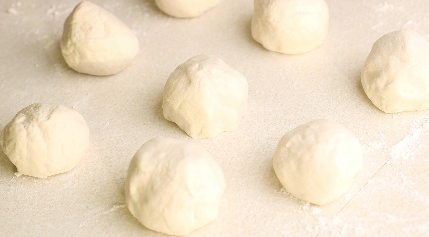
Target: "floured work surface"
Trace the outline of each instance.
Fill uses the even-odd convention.
[[[112,1],[93,1],[117,16],[135,32],[140,42],[140,51],[131,66],[117,75],[106,77],[95,77],[77,73],[66,66],[61,54],[59,46],[64,20],[79,1],[17,1],[7,0],[0,3],[1,52],[0,57],[0,128],[4,127],[22,107],[36,102],[65,105],[79,111],[87,121],[90,131],[90,148],[81,163],[70,172],[43,179],[15,175],[16,170],[4,154],[0,153],[1,229],[2,236],[162,236],[145,228],[129,213],[124,203],[124,181],[129,162],[137,149],[146,141],[157,136],[162,136],[194,141],[209,151],[223,169],[227,186],[218,218],[211,224],[192,233],[191,236],[416,236],[428,235],[429,218],[429,111],[394,114],[386,114],[377,109],[365,95],[360,83],[360,70],[375,40],[386,33],[403,28],[415,30],[425,36],[429,35],[427,11],[429,4],[426,0],[355,1],[327,0],[330,10],[330,33],[322,46],[306,54],[289,56],[267,51],[251,38],[250,28],[253,6],[252,0],[222,1],[217,7],[199,18],[189,19],[175,19],[160,12],[152,1],[138,0]],[[357,135],[361,142],[364,154],[364,167],[347,194],[331,204],[320,207],[297,200],[285,192],[273,171],[272,160],[277,143],[284,133],[297,126],[313,119],[330,118],[345,125]],[[214,54],[243,74],[249,82],[249,109],[238,129],[222,134],[215,139],[192,139],[175,125],[163,118],[161,106],[163,88],[169,74],[179,65],[197,54]]]

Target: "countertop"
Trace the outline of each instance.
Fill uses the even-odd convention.
[[[137,34],[141,49],[130,67],[115,76],[97,77],[78,73],[69,68],[62,57],[59,46],[64,20],[79,1],[71,0],[2,0],[0,6],[0,130],[4,127],[18,111],[30,104],[38,102],[65,105],[82,113],[90,129],[90,147],[85,157],[72,171],[44,179],[15,175],[16,169],[4,154],[0,151],[0,236],[164,236],[142,226],[130,213],[124,203],[124,182],[130,160],[139,147],[148,140],[158,136],[169,137],[196,142],[209,151],[223,169],[227,185],[218,217],[214,222],[193,232],[192,236],[429,236],[429,111],[386,114],[376,108],[366,96],[360,83],[360,70],[375,40],[389,32],[401,29],[413,29],[425,36],[429,35],[429,0],[326,0],[330,10],[330,27],[328,36],[322,46],[308,53],[297,55],[285,55],[267,51],[251,37],[250,26],[253,10],[253,0],[222,0],[218,6],[200,17],[191,19],[178,19],[167,16],[158,10],[153,0],[92,0],[124,21]],[[283,189],[272,168],[272,160],[277,143],[286,132],[303,123],[322,118],[332,119],[348,127],[360,140],[363,150],[363,169],[345,196],[325,206],[315,206],[292,197]],[[214,54],[243,74],[249,82],[249,105],[247,113],[237,130],[223,133],[214,139],[192,139],[173,123],[163,118],[161,105],[163,88],[168,76],[178,65],[198,54]]]

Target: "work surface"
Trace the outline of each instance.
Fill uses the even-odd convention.
[[[93,0],[129,25],[140,41],[140,51],[130,67],[115,76],[97,77],[77,73],[69,68],[62,57],[59,46],[64,20],[79,1],[71,0],[53,0],[23,1],[3,0],[0,4],[0,130],[4,127],[18,111],[30,104],[38,102],[64,105],[79,111],[86,120],[90,130],[90,147],[84,159],[70,172],[43,179],[15,175],[16,169],[4,154],[0,151],[0,236],[163,236],[144,227],[131,215],[124,203],[124,182],[129,163],[136,150],[146,141],[157,136],[169,137],[196,142],[209,151],[223,169],[227,185],[218,217],[213,223],[193,232],[191,236],[429,236],[429,111],[394,114],[386,114],[377,109],[366,96],[360,84],[360,70],[375,40],[387,33],[404,28],[416,30],[425,36],[429,35],[429,0],[326,0],[330,9],[330,27],[328,36],[322,46],[306,54],[289,56],[267,51],[252,39],[250,29],[253,7],[253,0],[222,0],[218,6],[201,17],[190,19],[176,19],[161,13],[153,1],[139,0]],[[360,139],[363,150],[363,169],[346,195],[333,203],[323,206],[310,205],[291,196],[283,189],[272,168],[272,159],[278,142],[284,133],[301,124],[321,118],[333,119],[348,127]],[[249,84],[249,102],[248,111],[237,130],[220,134],[216,139],[192,139],[173,123],[163,118],[161,105],[163,88],[168,76],[180,64],[199,53],[216,55],[245,76]]]

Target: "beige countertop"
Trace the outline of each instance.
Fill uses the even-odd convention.
[[[67,173],[43,179],[15,175],[16,169],[4,154],[0,152],[0,236],[163,236],[145,228],[130,213],[124,205],[124,181],[129,163],[136,150],[146,141],[157,136],[162,136],[195,141],[211,153],[223,169],[227,185],[218,217],[214,222],[194,232],[189,236],[429,236],[429,111],[394,114],[386,114],[377,109],[366,96],[360,84],[360,70],[375,40],[386,33],[403,28],[414,29],[425,36],[429,35],[429,0],[326,0],[330,9],[330,28],[328,37],[322,46],[306,54],[290,56],[267,51],[251,39],[250,24],[253,8],[253,0],[222,0],[218,6],[201,17],[192,19],[174,19],[160,12],[152,0],[92,0],[122,19],[136,34],[140,43],[140,50],[132,65],[116,76],[96,77],[77,73],[68,67],[62,57],[59,45],[64,20],[78,2],[74,0],[2,0],[0,6],[0,130],[4,127],[20,109],[35,102],[65,105],[78,110],[86,120],[90,130],[90,146],[86,156],[75,169]],[[364,168],[346,195],[329,205],[315,206],[293,198],[283,190],[272,169],[272,159],[277,143],[284,133],[301,124],[319,118],[329,118],[338,121],[354,132],[361,142],[364,154]],[[163,87],[169,75],[179,64],[198,54],[214,54],[247,77],[249,84],[249,108],[238,129],[220,135],[215,139],[191,139],[173,123],[166,121],[162,115],[161,103]]]

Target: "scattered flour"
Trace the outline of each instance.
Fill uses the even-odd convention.
[[[367,153],[377,150],[385,148],[387,148],[387,145],[383,138],[382,140],[374,141],[362,144],[362,151],[364,154]]]
[[[383,22],[379,21],[377,24],[372,26],[371,29],[374,30],[375,30],[382,27],[384,25]]]
[[[412,25],[413,23],[413,21],[412,20],[408,20],[404,25],[402,28],[406,28]],[[410,28],[412,28],[411,26]]]
[[[58,16],[65,15],[69,13],[73,10],[73,7],[68,6],[63,4],[59,4],[57,5],[51,5],[49,9],[46,10],[46,15],[54,16]]]
[[[12,7],[10,7],[7,11],[7,13],[14,15],[18,15],[16,14],[18,13],[16,9]]]
[[[17,11],[16,7],[20,7],[21,6],[21,2],[19,2],[12,4],[7,10],[6,12],[9,14],[13,15],[17,15],[18,13],[18,9]]]
[[[344,195],[344,197],[346,200],[350,200],[352,198],[352,194],[350,193],[348,193]]]
[[[301,213],[304,211],[312,215],[317,215],[321,213],[321,209],[316,205],[314,205],[310,203],[299,199],[295,197],[291,194],[283,187],[279,190],[275,190],[276,193],[280,193],[287,196],[289,198],[299,205],[298,208],[293,212]]]
[[[391,17],[395,17],[395,19],[399,17],[397,16],[396,16],[398,12],[402,12],[402,14],[405,10],[404,6],[400,5],[396,6],[385,1],[376,5],[369,4],[365,2],[363,3],[371,9],[367,9],[370,11],[374,11],[373,25],[371,28],[372,30],[376,30],[380,32],[385,32],[387,27],[392,24],[391,20],[388,19]],[[397,24],[397,28],[405,28],[410,26],[413,22],[414,21],[409,20],[405,22],[398,21]],[[395,115],[392,116],[395,118]]]
[[[321,213],[321,209],[313,205],[311,205],[310,210],[311,214],[313,215],[317,215]]]
[[[275,192],[286,195],[297,203],[298,207],[295,212],[300,213],[308,213],[303,222],[299,220],[294,222],[296,226],[302,226],[302,228],[283,228],[278,231],[284,236],[370,236],[377,232],[379,236],[421,236],[429,231],[429,220],[423,216],[403,216],[394,210],[388,213],[375,210],[369,211],[367,215],[357,216],[350,215],[349,211],[345,213],[340,212],[333,216],[317,216],[322,212],[321,208],[302,201],[294,197],[283,188]],[[385,164],[394,163],[394,166],[388,166],[394,171],[386,175],[376,176],[368,181],[368,185],[363,190],[367,193],[376,193],[380,196],[391,194],[393,191],[398,199],[405,200],[415,206],[423,207],[429,207],[429,197],[420,186],[417,180],[409,174],[414,171],[407,168],[415,159],[415,155],[423,145],[429,144],[424,138],[428,136],[429,132],[429,117],[422,117],[416,119],[412,122],[408,131],[403,139],[393,145],[387,144],[383,134],[377,135],[374,141],[366,142],[362,142],[362,148],[364,153],[375,151],[389,154],[389,159]],[[343,196],[347,200],[352,200],[352,194],[348,193]],[[367,221],[368,219],[378,220],[376,222]],[[396,235],[392,235],[392,233],[399,233]],[[366,199],[371,200],[371,196]],[[392,226],[396,226],[393,231]],[[361,141],[365,141],[362,137]]]
[[[123,204],[119,205],[115,205],[109,210],[102,213],[103,214],[107,214],[111,212],[113,212],[121,208],[125,208],[126,206],[126,204]]]
[[[429,118],[422,119],[418,119],[413,122],[410,129],[404,139],[399,142],[391,147],[390,152],[390,157],[395,160],[401,158],[405,160],[414,160],[414,155],[422,145],[421,144],[419,138],[424,128],[429,128]]]
[[[360,134],[359,139],[360,140],[362,149],[362,153],[367,154],[365,153],[369,153],[382,149],[387,149],[388,147],[387,143],[386,142],[385,135],[381,133],[376,134],[370,133],[372,132],[367,132],[366,136],[367,135],[374,137],[375,135],[375,139],[371,138],[374,139],[370,141],[366,141]]]
[[[81,228],[87,225],[92,222],[97,221],[100,217],[108,214],[118,210],[119,209],[126,208],[126,204],[120,204],[116,205],[113,205],[113,207],[106,211],[96,214],[90,218],[80,223],[79,226]]]
[[[386,2],[379,4],[375,6],[375,12],[378,13],[382,13],[394,10],[395,8],[395,6]]]

